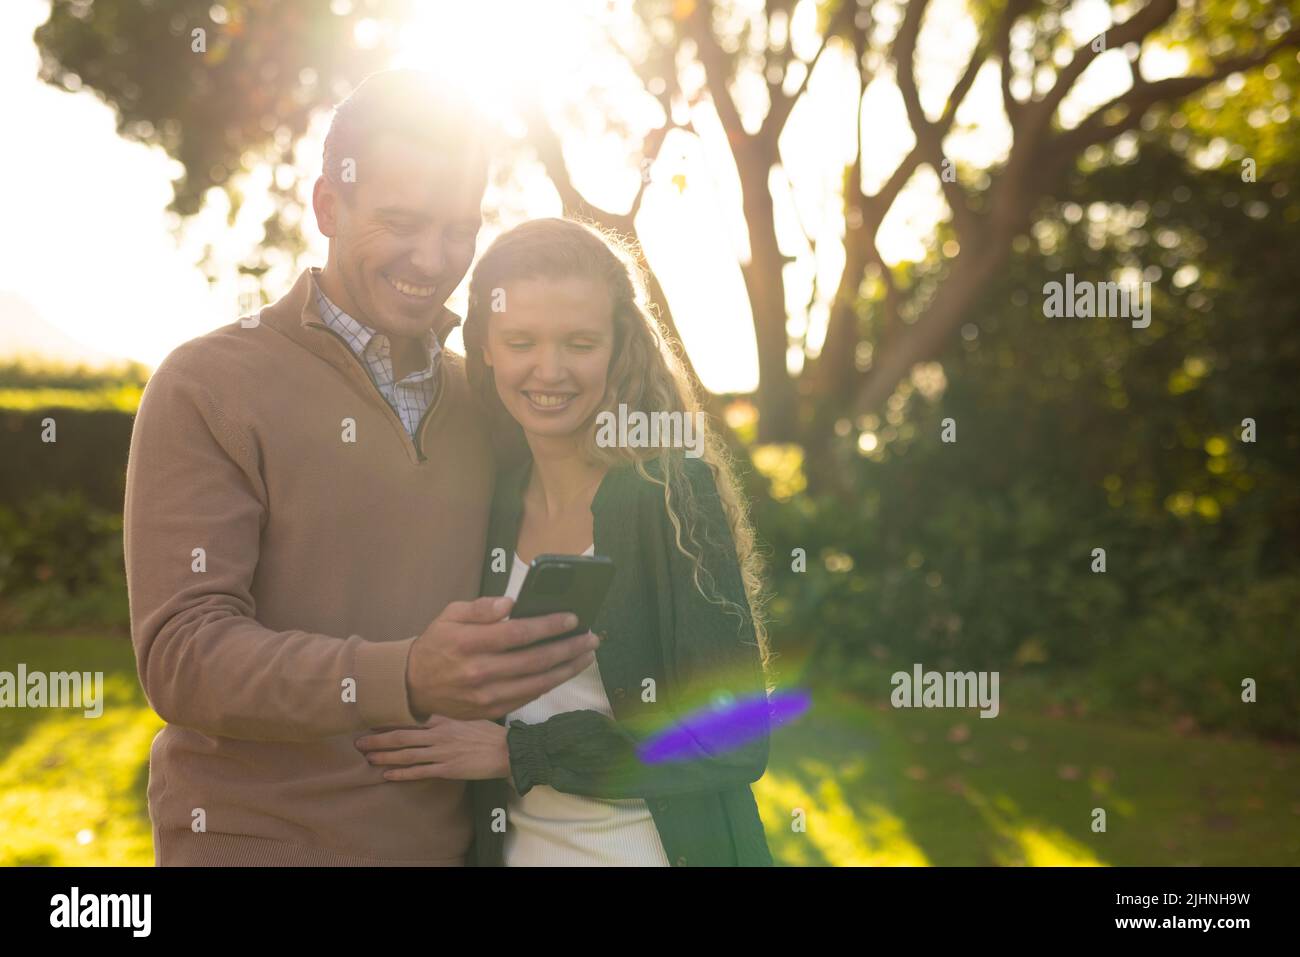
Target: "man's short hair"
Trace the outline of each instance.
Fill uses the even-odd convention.
[[[486,170],[491,152],[492,127],[480,113],[472,107],[464,91],[453,83],[439,81],[432,74],[412,69],[399,69],[374,73],[365,78],[352,93],[336,106],[323,150],[323,176],[346,190],[355,181],[356,167],[366,147],[382,134],[395,133],[418,140],[458,160],[468,169]],[[344,175],[350,167],[353,176]]]

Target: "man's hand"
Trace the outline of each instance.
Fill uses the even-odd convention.
[[[500,718],[582,672],[595,660],[594,652],[600,638],[589,632],[529,649],[524,646],[574,628],[577,618],[568,613],[504,621],[514,602],[508,598],[484,597],[472,602],[452,602],[413,644],[407,663],[407,685],[412,712],[422,720],[433,714],[463,720]]]

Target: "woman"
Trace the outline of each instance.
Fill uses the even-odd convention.
[[[523,435],[529,452],[520,465],[499,475],[489,532],[483,592],[516,597],[530,560],[542,553],[606,555],[615,561],[615,577],[592,630],[604,639],[588,669],[498,722],[432,718],[417,746],[388,753],[392,781],[433,776],[471,780],[475,829],[474,862],[483,865],[770,865],[772,861],[749,784],[763,775],[768,755],[765,636],[758,610],[760,589],[751,530],[720,441],[708,431],[689,448],[616,446],[598,426],[598,413],[674,412],[693,427],[704,421],[679,361],[644,307],[640,272],[616,242],[577,222],[541,218],[504,233],[487,250],[474,271],[464,332],[470,383],[507,428]]]

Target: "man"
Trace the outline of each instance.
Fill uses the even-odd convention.
[[[463,780],[386,781],[352,743],[372,728],[417,726],[434,716],[496,719],[578,674],[594,660],[595,635],[587,634],[525,650],[525,645],[571,628],[570,615],[503,622],[510,603],[477,597],[495,469],[484,418],[470,399],[461,358],[442,349],[458,318],[442,305],[471,265],[487,173],[486,137],[474,116],[413,71],[371,76],[335,111],[313,200],[318,226],[331,242],[324,269],[306,271],[279,303],[176,348],[150,379],[135,421],[127,476],[125,543],[133,638],[140,679],[151,705],[168,723],[152,744],[148,796],[159,865],[460,865],[473,837]]]

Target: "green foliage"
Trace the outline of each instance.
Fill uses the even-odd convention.
[[[124,386],[118,388],[93,391],[82,389],[48,389],[0,390],[0,409],[17,412],[44,411],[58,409],[75,409],[85,411],[115,411],[133,413],[138,407],[142,393],[139,387]]]
[[[345,14],[332,14],[326,5],[302,0],[283,2],[241,0],[216,5],[206,0],[172,0],[164,10],[145,0],[91,3],[84,0],[53,0],[49,19],[34,34],[42,55],[41,78],[71,91],[90,88],[118,111],[118,131],[125,137],[161,147],[184,165],[185,173],[176,183],[175,209],[184,216],[198,211],[207,188],[227,186],[230,176],[245,167],[245,153],[284,149],[305,132],[312,110],[331,103],[340,88],[381,67],[389,53],[380,47],[368,52],[349,49],[352,31],[362,18],[405,10],[405,3],[357,4]],[[203,31],[200,45],[195,30]]]
[[[1169,150],[1149,142],[1140,164],[1092,170],[1070,184],[1070,201],[1051,204],[959,337],[941,357],[945,388],[925,394],[926,369],[901,389],[883,416],[859,421],[830,454],[855,491],[841,500],[798,494],[787,504],[760,502],[756,519],[775,556],[774,643],[814,643],[813,672],[879,694],[881,675],[919,661],[929,669],[1000,669],[1006,689],[1043,672],[1071,681],[1094,703],[1123,712],[1149,710],[1189,716],[1204,726],[1295,737],[1300,730],[1300,665],[1291,622],[1300,592],[1300,396],[1293,383],[1300,360],[1300,311],[1293,293],[1294,251],[1300,244],[1300,200],[1296,168],[1273,167],[1255,183],[1243,183],[1233,163],[1222,172],[1199,172]],[[1042,315],[1043,285],[1072,271],[1079,279],[1114,280],[1125,266],[1152,282],[1152,325],[1138,330],[1126,319],[1048,319]],[[796,546],[808,550],[808,572],[791,572],[789,554]],[[1258,703],[1241,703],[1241,679],[1259,682]],[[1245,418],[1257,421],[1258,442],[1240,441]],[[1106,573],[1091,571],[1093,548],[1106,549]],[[956,422],[957,442],[940,442],[941,421]],[[865,455],[858,452],[859,432],[869,432],[878,445]]]
[[[150,371],[143,364],[127,363],[117,368],[89,369],[83,366],[71,366],[52,364],[33,364],[24,360],[0,364],[0,410],[16,412],[42,412],[55,409],[101,410],[135,413]]]
[[[149,378],[149,369],[141,363],[129,362],[115,368],[91,368],[22,360],[0,362],[0,390],[9,391],[31,390],[106,391],[134,388],[141,391]]]
[[[46,405],[40,408],[17,410],[0,407],[0,461],[16,464],[0,470],[0,506],[16,507],[46,492],[79,492],[95,507],[120,513],[125,497],[125,472],[134,417],[119,409],[52,407]],[[57,442],[42,442],[45,418],[54,418]],[[72,392],[76,395],[93,398],[98,392]]]
[[[383,68],[392,53],[382,43],[364,51],[351,42],[357,24],[367,18],[399,20],[410,10],[410,0],[387,0],[332,7],[316,0],[227,0],[169,0],[164,9],[149,0],[52,0],[49,20],[35,31],[43,80],[70,91],[91,90],[116,110],[118,132],[125,138],[161,148],[181,164],[171,207],[182,218],[198,213],[210,188],[226,192],[232,222],[243,202],[235,177],[263,162],[276,163],[278,178],[271,190],[278,204],[265,223],[265,248],[253,252],[240,270],[258,276],[267,269],[269,251],[280,250],[297,255],[305,247],[298,224],[305,213],[297,198],[292,149],[305,132],[314,112],[333,105],[367,74]]]
[[[91,507],[80,493],[45,492],[16,509],[0,507],[0,628],[40,627],[61,628],[86,624],[125,628],[129,623],[126,597],[121,515]]]

